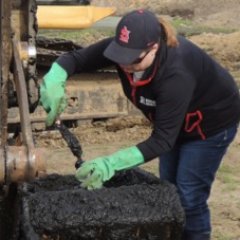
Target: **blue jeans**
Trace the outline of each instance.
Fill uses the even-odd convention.
[[[185,211],[186,219],[185,231],[191,233],[202,234],[211,232],[210,213],[207,202],[216,173],[229,145],[233,140],[236,134],[238,125],[237,124],[205,140],[193,141],[177,146],[169,152],[165,153],[160,156],[160,178],[163,180],[167,180],[176,185],[177,187],[182,205]]]

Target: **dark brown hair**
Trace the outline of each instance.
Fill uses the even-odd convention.
[[[171,23],[162,17],[159,17],[159,19],[162,29],[163,30],[165,34],[166,42],[167,46],[172,47],[176,47],[180,44],[179,43],[177,39],[177,36],[175,28],[173,27]]]

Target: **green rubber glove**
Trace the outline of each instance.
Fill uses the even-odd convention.
[[[44,76],[42,84],[40,86],[40,102],[43,107],[47,113],[46,124],[47,126],[51,126],[55,121],[56,117],[62,113],[67,105],[65,93],[65,86],[67,78],[67,72],[57,63],[53,63],[51,68],[48,73]]]
[[[100,157],[93,160],[87,161],[82,164],[78,169],[76,173],[76,178],[81,182],[81,186],[90,190],[95,189],[101,188],[104,182],[110,179],[118,171],[131,168],[144,163],[144,158],[142,154],[138,148],[135,146],[126,149],[120,150],[110,156]]]

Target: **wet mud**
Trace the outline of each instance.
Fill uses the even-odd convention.
[[[21,206],[20,223],[18,240],[38,240],[42,239],[61,240],[109,240],[131,239],[152,240],[158,239],[171,240],[180,240],[184,222],[184,212],[180,204],[179,198],[175,187],[171,184],[161,181],[153,175],[139,169],[135,169],[122,172],[118,174],[104,185],[103,189],[89,191],[81,188],[78,181],[71,175],[65,176],[55,175],[51,175],[39,180],[19,185],[18,190],[18,195],[21,199],[20,206]]]

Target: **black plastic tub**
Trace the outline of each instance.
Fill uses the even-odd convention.
[[[153,175],[139,169],[135,169],[122,172],[118,174],[108,182],[105,185],[102,189],[90,191],[81,188],[78,181],[72,176],[51,175],[45,178],[18,186],[18,194],[20,210],[20,214],[18,224],[19,234],[16,239],[33,240],[47,239],[56,240],[140,240],[180,240],[184,224],[184,213],[175,186],[167,182],[163,182]]]

